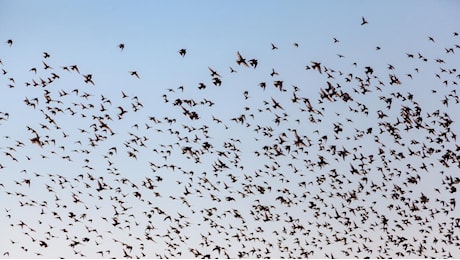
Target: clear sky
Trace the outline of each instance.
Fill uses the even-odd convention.
[[[458,102],[460,37],[458,1],[236,1],[228,2],[206,1],[0,1],[0,188],[0,218],[0,258],[149,257],[277,258],[382,257],[460,257],[460,211],[455,204],[459,187]]]

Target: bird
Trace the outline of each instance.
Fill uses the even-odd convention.
[[[264,82],[260,82],[259,84],[259,88],[260,86],[264,91],[266,87],[266,83]]]
[[[362,26],[366,24],[368,24],[368,22],[365,18],[363,15],[361,25]]]
[[[322,63],[313,61],[311,62],[312,64],[311,68],[316,69],[321,75],[322,73],[321,64]]]
[[[45,70],[50,69],[54,69],[51,67],[43,61],[42,62]]]
[[[138,74],[137,71],[129,71],[130,75],[133,76],[137,77],[139,80],[140,78]]]
[[[237,54],[237,58],[236,63],[239,65],[243,64],[244,66],[249,67],[249,65],[247,63],[245,57],[244,59],[238,50]]]
[[[184,57],[186,54],[187,53],[186,49],[183,48],[181,49],[177,52],[181,55],[180,56]]]
[[[77,72],[79,74],[80,74],[79,70],[77,66],[78,65],[73,65],[69,67],[71,68],[70,69]]]
[[[120,43],[119,45],[118,43],[118,49],[119,47],[120,51],[123,51],[125,47],[125,44],[124,43]]]
[[[87,75],[83,75],[84,79],[85,84],[86,83],[89,83],[93,85],[94,85],[94,83],[92,79],[92,74],[85,74]]]
[[[214,77],[212,78],[217,77],[221,77],[219,73],[218,73],[214,70],[212,68],[208,67],[208,68],[211,73],[211,77]]]

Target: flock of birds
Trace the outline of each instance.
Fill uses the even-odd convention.
[[[460,75],[453,65],[460,45],[443,46],[432,37],[428,37],[433,49],[440,50],[438,57],[431,57],[421,52],[408,52],[405,57],[414,68],[398,68],[390,64],[383,70],[353,61],[345,55],[338,55],[339,63],[346,67],[338,69],[318,61],[308,61],[302,69],[306,77],[319,78],[323,84],[314,87],[305,82],[297,84],[284,77],[283,70],[239,50],[225,70],[208,67],[209,77],[193,86],[178,86],[159,93],[156,111],[149,109],[145,101],[152,101],[125,90],[115,93],[102,89],[95,77],[77,64],[53,64],[53,53],[44,52],[41,64],[31,67],[25,84],[9,72],[12,61],[0,58],[2,98],[8,99],[9,92],[20,91],[27,96],[21,101],[23,108],[31,118],[22,125],[14,125],[15,132],[1,133],[0,189],[2,201],[9,201],[2,213],[2,224],[11,236],[0,247],[1,257],[182,258],[226,258],[395,257],[426,257],[447,258],[460,256],[460,213],[456,205],[459,183],[460,147],[456,142],[457,119],[451,115],[458,110],[459,97],[456,92]],[[238,101],[230,103],[210,97],[220,92],[229,93],[237,89],[227,83],[226,79],[268,68],[266,78],[240,92]],[[6,129],[18,113],[0,105],[0,129]],[[430,86],[421,85],[414,89],[410,82],[430,77]],[[142,73],[132,70],[126,73],[138,82],[142,81]],[[190,55],[185,48],[173,54],[184,60]],[[283,47],[271,43],[271,50],[276,53]],[[118,55],[124,55],[126,46],[121,42]],[[230,106],[230,116],[217,113]],[[15,48],[14,40],[6,40],[7,48]],[[64,84],[69,78],[81,84]],[[300,49],[300,43],[284,47]],[[363,16],[361,26],[369,26]],[[427,92],[430,100],[422,99]],[[458,39],[456,31],[452,37]]]

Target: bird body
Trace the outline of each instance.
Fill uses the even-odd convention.
[[[245,57],[244,59],[238,50],[237,54],[237,58],[236,62],[238,65],[242,65],[241,64],[247,67],[249,67],[249,65],[247,63]]]

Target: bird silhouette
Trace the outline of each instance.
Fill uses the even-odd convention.
[[[245,57],[244,59],[238,50],[237,54],[237,58],[236,63],[239,65],[243,64],[244,66],[249,67],[249,65],[247,63]]]
[[[135,76],[136,78],[140,79],[139,75],[138,75],[137,71],[131,71],[129,72],[131,76]]]

